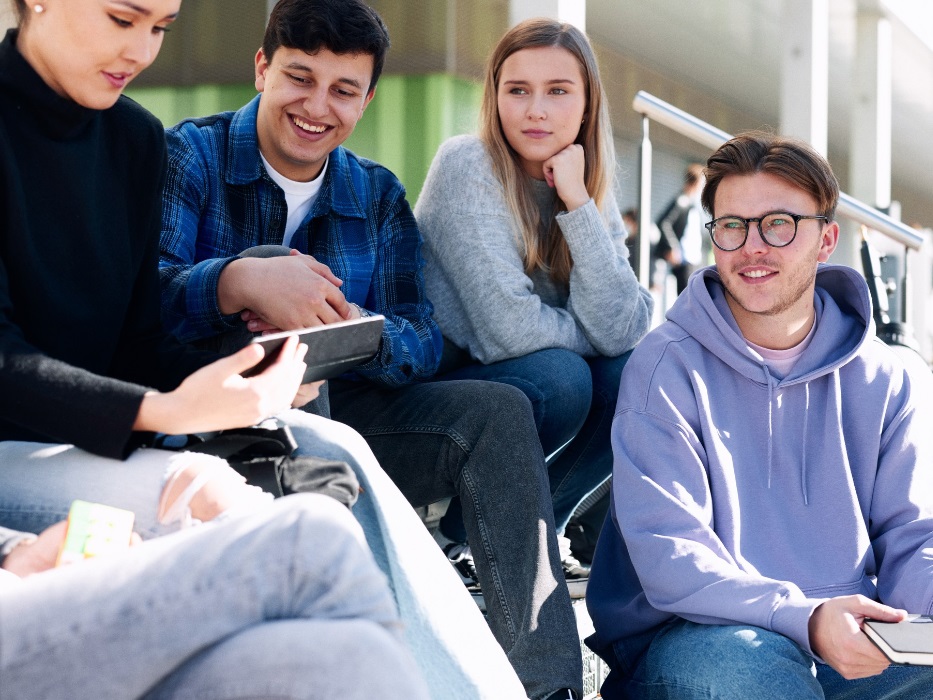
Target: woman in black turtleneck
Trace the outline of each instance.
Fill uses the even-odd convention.
[[[251,490],[218,458],[148,449],[131,453],[139,432],[183,433],[249,425],[281,409],[313,398],[317,385],[300,386],[305,347],[291,338],[270,368],[249,380],[239,376],[263,357],[258,345],[221,360],[187,351],[160,330],[157,250],[165,151],[162,127],[145,110],[120,94],[127,83],[156,57],[165,28],[175,19],[181,0],[14,0],[21,27],[0,43],[0,524],[47,518],[76,496],[129,507],[155,530],[155,509],[170,463],[186,464],[167,485],[166,506],[180,490],[196,491],[189,514],[202,520],[227,507],[248,509]],[[0,528],[0,692],[9,698],[271,697],[428,698],[405,643],[393,598],[349,511],[323,495],[285,497],[248,517],[237,517],[144,544],[122,555],[50,571],[64,528],[55,525],[36,537]]]
[[[238,375],[262,356],[255,346],[223,360],[187,350],[161,330],[157,269],[160,201],[165,159],[163,128],[151,114],[120,93],[127,84],[153,61],[181,0],[14,0],[20,29],[9,31],[0,46],[0,512],[6,525],[35,529],[51,513],[65,512],[72,497],[99,500],[135,510],[144,535],[152,524],[169,454],[149,449],[130,455],[147,432],[189,433],[250,425],[290,405],[296,397],[304,354],[293,340],[272,370],[249,380]],[[170,482],[174,497],[199,471],[195,465]],[[75,446],[48,450],[49,444]]]

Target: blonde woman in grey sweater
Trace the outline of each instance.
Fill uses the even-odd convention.
[[[445,340],[444,378],[474,378],[511,383],[524,391],[532,403],[544,454],[560,453],[548,462],[558,535],[562,534],[575,507],[611,474],[612,460],[609,433],[620,376],[629,352],[648,329],[653,305],[649,293],[639,285],[628,261],[624,227],[612,191],[615,163],[607,110],[594,53],[585,35],[573,26],[542,18],[519,23],[500,40],[487,65],[479,136],[457,136],[444,143],[436,155],[415,211],[424,242],[426,288]],[[587,575],[564,547],[565,569],[570,583]],[[442,523],[442,534],[456,541],[459,536],[455,506]]]

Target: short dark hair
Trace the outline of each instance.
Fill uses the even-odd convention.
[[[717,189],[723,178],[733,175],[748,175],[761,172],[776,176],[805,191],[817,201],[818,213],[833,220],[839,196],[838,182],[828,162],[806,142],[761,131],[750,131],[738,135],[721,146],[709,158],[704,172],[706,181],[701,198],[703,207],[711,216],[715,217],[714,202]]]
[[[389,45],[388,30],[379,15],[369,6],[358,0],[279,0],[273,8],[265,32],[262,48],[266,60],[271,62],[274,53],[280,47],[298,49],[310,54],[326,49],[336,54],[364,54],[373,56],[373,71],[368,92],[374,89],[383,69]]]

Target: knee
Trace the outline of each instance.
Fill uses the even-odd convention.
[[[601,401],[614,406],[618,396],[621,375],[627,362],[631,355],[631,350],[619,356],[595,358],[592,362],[593,389],[594,401]]]
[[[532,380],[544,398],[551,401],[563,409],[574,404],[584,404],[588,409],[593,389],[593,379],[590,367],[585,359],[578,354],[568,350],[553,348],[536,352],[526,357],[532,364]]]
[[[812,672],[812,661],[797,644],[785,636],[752,626],[704,625],[681,621],[661,631],[652,643],[644,662],[644,680],[648,685],[683,688],[684,697],[758,698],[808,697],[820,687]]]
[[[293,409],[284,413],[281,417],[291,430],[298,444],[299,453],[347,461],[354,468],[376,461],[372,451],[364,437],[350,426],[328,418]]]

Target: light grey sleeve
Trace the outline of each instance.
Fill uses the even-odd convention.
[[[616,201],[610,195],[604,219],[592,199],[577,210],[557,215],[557,222],[570,248],[574,264],[571,272],[569,297],[566,307],[583,330],[591,344],[600,355],[614,357],[634,347],[649,329],[653,307],[653,300],[649,292],[639,284],[628,260],[628,250],[625,244],[626,233]]]
[[[521,356],[545,348],[565,348],[583,355],[598,354],[570,310],[548,306],[534,291],[532,280],[526,275],[511,216],[482,144],[475,137],[461,136],[444,143],[433,162],[415,210],[416,217],[425,242],[425,276],[428,296],[435,308],[435,317],[445,336],[483,363]]]

